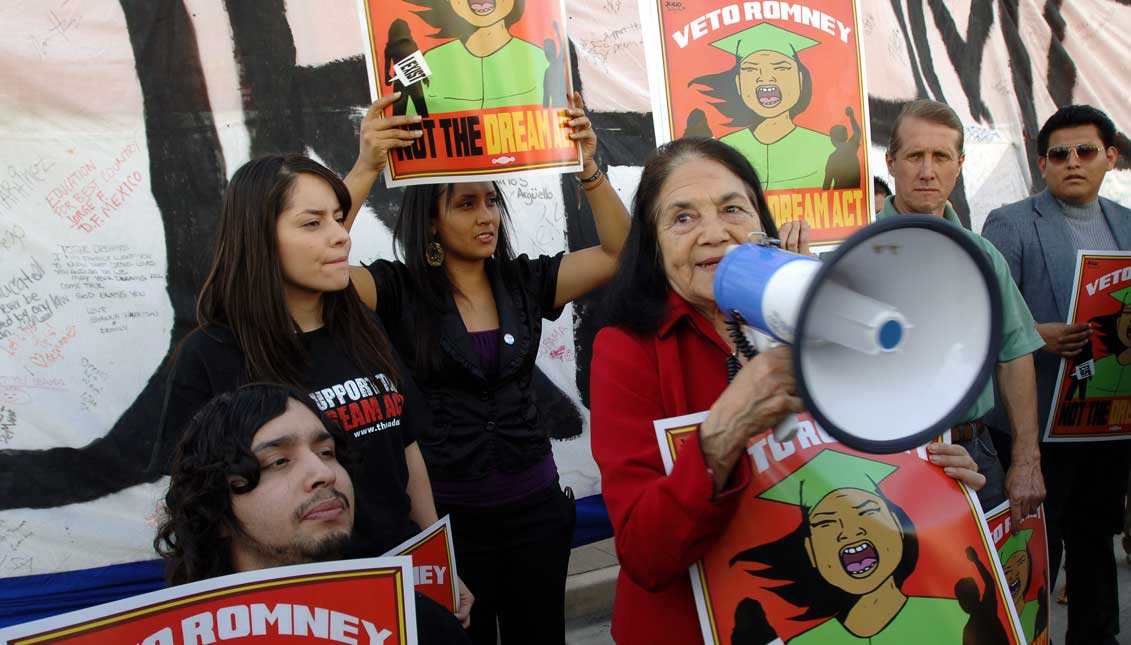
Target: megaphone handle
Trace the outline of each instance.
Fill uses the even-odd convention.
[[[751,359],[761,351],[765,351],[779,344],[767,335],[755,331],[753,344],[748,338],[741,324],[732,319],[727,319],[727,327],[736,347],[736,354],[741,353],[747,360]],[[790,414],[781,421],[773,430],[773,438],[780,443],[790,440],[797,433],[798,423],[798,418],[796,414]],[[730,356],[728,360],[728,384],[733,379],[741,367],[737,356]]]
[[[790,414],[781,421],[773,430],[773,437],[778,443],[782,443],[793,438],[797,432],[799,424],[799,420],[797,414]]]

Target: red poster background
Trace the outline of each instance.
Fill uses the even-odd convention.
[[[1008,595],[992,542],[983,530],[980,508],[973,494],[914,452],[879,456],[856,451],[814,431],[812,421],[802,417],[809,434],[779,445],[767,433],[752,443],[750,449],[755,475],[728,527],[700,563],[699,576],[708,600],[715,643],[729,643],[737,605],[747,596],[760,602],[779,637],[785,642],[824,621],[793,621],[805,608],[796,608],[768,589],[783,582],[750,575],[762,565],[738,561],[733,567],[728,561],[743,550],[780,539],[796,529],[803,518],[799,507],[758,498],[759,494],[781,481],[822,451],[830,449],[898,466],[899,470],[882,480],[879,490],[888,500],[905,510],[914,525],[919,542],[919,555],[916,568],[900,589],[908,596],[955,598],[954,584],[966,576],[974,579],[980,591],[984,589],[982,577],[965,552],[968,545],[994,576],[999,620],[1013,643],[1021,643],[1009,611]],[[667,431],[668,444],[677,456],[681,446],[696,436],[697,425]],[[758,460],[769,466],[759,473]],[[774,453],[780,456],[791,453],[775,462]]]
[[[1027,546],[1033,566],[1028,592],[1024,596],[1024,602],[1036,602],[1042,595],[1046,614],[1046,625],[1048,625],[1047,613],[1049,613],[1051,593],[1049,570],[1049,563],[1043,504],[1036,514],[1024,519],[1019,530],[1032,530],[1033,532]],[[994,541],[994,548],[999,550],[1012,533],[1008,502],[986,516],[986,521]],[[1034,638],[1030,643],[1045,645],[1050,641],[1046,630]]]
[[[866,103],[854,0],[811,0],[798,4],[827,13],[853,28],[846,45],[838,37],[791,20],[757,20],[721,27],[681,48],[672,35],[697,17],[733,3],[714,0],[655,0],[661,22],[663,55],[667,84],[663,91],[671,118],[667,127],[673,139],[683,136],[691,112],[696,109],[703,110],[713,136],[719,138],[741,128],[723,125],[730,121],[710,104],[716,100],[706,96],[694,82],[697,77],[722,72],[735,66],[735,56],[713,47],[710,43],[763,22],[767,22],[820,42],[797,55],[811,74],[813,93],[809,106],[794,118],[795,125],[827,133],[832,125],[843,125],[851,131],[845,109],[851,106],[862,129],[862,139],[858,151],[862,186],[859,192],[805,188],[767,191],[766,195],[778,224],[791,219],[799,219],[796,206],[800,206],[811,226],[811,238],[814,243],[833,243],[841,241],[874,219],[867,153],[869,142]],[[806,194],[811,200],[823,192],[829,195],[829,209],[827,218],[805,210]],[[853,217],[839,226],[833,226],[832,219],[834,197],[849,205]]]
[[[454,613],[458,607],[458,595],[454,579],[456,570],[453,554],[448,550],[449,538],[447,524],[442,524],[426,535],[418,544],[401,550],[391,555],[404,555],[412,557],[414,570],[423,566],[442,567],[444,571],[443,581],[422,580],[418,574],[415,580],[415,590],[431,598]]]
[[[1060,373],[1049,416],[1046,440],[1088,440],[1125,439],[1131,436],[1131,376],[1121,396],[1100,395],[1095,387],[1095,378],[1089,380],[1082,399],[1078,390],[1069,399],[1069,391],[1074,383],[1071,374],[1079,360],[1086,360],[1089,349],[1093,360],[1098,361],[1107,358],[1109,363],[1117,361],[1101,339],[1105,335],[1115,338],[1118,334],[1104,334],[1098,318],[1120,314],[1123,305],[1110,295],[1131,286],[1131,255],[1098,253],[1083,255],[1075,290],[1075,302],[1069,313],[1069,323],[1091,323],[1093,328],[1090,346],[1078,357],[1061,362]],[[1088,285],[1096,288],[1089,294]]]
[[[424,123],[430,151],[435,155],[412,159],[399,159],[397,154],[390,153],[389,171],[394,182],[403,183],[441,182],[447,180],[471,181],[474,175],[495,175],[533,169],[567,168],[580,163],[578,146],[568,139],[546,135],[547,148],[527,151],[515,150],[488,155],[484,137],[479,139],[479,144],[484,147],[484,154],[469,156],[447,155],[441,119],[479,118],[478,130],[486,138],[484,116],[489,115],[505,118],[521,114],[525,124],[531,112],[541,113],[545,109],[559,117],[550,124],[564,134],[569,129],[561,125],[564,119],[562,112],[568,104],[552,105],[545,108],[539,103],[534,105],[471,111],[445,112],[432,111]],[[423,53],[450,42],[454,38],[438,38],[433,36],[437,29],[429,25],[416,14],[424,8],[401,0],[362,0],[367,39],[370,50],[371,76],[376,79],[377,97],[392,93],[392,85],[385,83],[385,51],[390,26],[397,18],[407,22],[415,42]],[[562,60],[564,78],[567,85],[567,95],[572,95],[566,32],[567,19],[561,9],[560,0],[549,0],[540,2],[527,2],[522,17],[509,28],[510,35],[541,47],[547,39],[567,48]],[[460,70],[432,69],[433,78],[441,74],[458,74]],[[503,157],[515,159],[505,163],[498,161]],[[387,117],[393,114],[391,107],[386,110]]]
[[[65,643],[69,645],[103,645],[107,643],[138,643],[165,628],[171,628],[176,642],[181,642],[182,620],[206,612],[215,612],[226,607],[264,603],[270,609],[281,603],[330,610],[371,622],[380,630],[392,632],[385,645],[407,643],[403,594],[404,582],[400,568],[376,568],[351,571],[321,573],[247,583],[218,588],[177,599],[141,605],[133,609],[77,625],[13,639],[11,645],[38,643]],[[283,640],[289,643],[326,643],[325,637],[291,635],[283,637],[271,631],[275,626],[267,625],[268,634],[276,634],[274,639],[265,637],[257,639],[267,643]],[[358,642],[368,642],[365,628],[356,622]]]

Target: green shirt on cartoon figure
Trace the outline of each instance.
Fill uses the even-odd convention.
[[[812,94],[812,82],[808,71],[797,57],[798,52],[821,43],[815,40],[767,23],[760,24],[711,43],[715,47],[735,56],[737,69],[733,80],[740,100],[749,109],[751,122],[749,126],[721,137],[720,140],[739,150],[753,165],[765,190],[774,190],[822,187],[826,164],[835,147],[828,134],[796,125],[793,119],[808,107]]]
[[[543,50],[524,40],[512,37],[502,48],[485,57],[478,57],[468,51],[460,41],[452,41],[425,52],[424,57],[433,74],[423,92],[431,114],[491,108],[530,105],[543,106],[543,80],[549,63]]]

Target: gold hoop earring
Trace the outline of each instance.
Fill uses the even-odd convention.
[[[433,267],[439,267],[443,264],[445,252],[442,246],[438,242],[434,241],[427,244],[425,251],[426,262]]]

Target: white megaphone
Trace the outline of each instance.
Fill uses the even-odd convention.
[[[808,411],[827,432],[846,445],[875,454],[913,449],[942,434],[973,406],[997,361],[1000,338],[1001,297],[990,260],[965,232],[940,218],[921,215],[898,215],[857,231],[824,262],[757,243],[733,247],[720,262],[713,281],[717,306],[729,317],[781,343],[791,344],[798,393]],[[796,429],[796,419],[784,422],[774,432],[779,441],[787,439]]]

